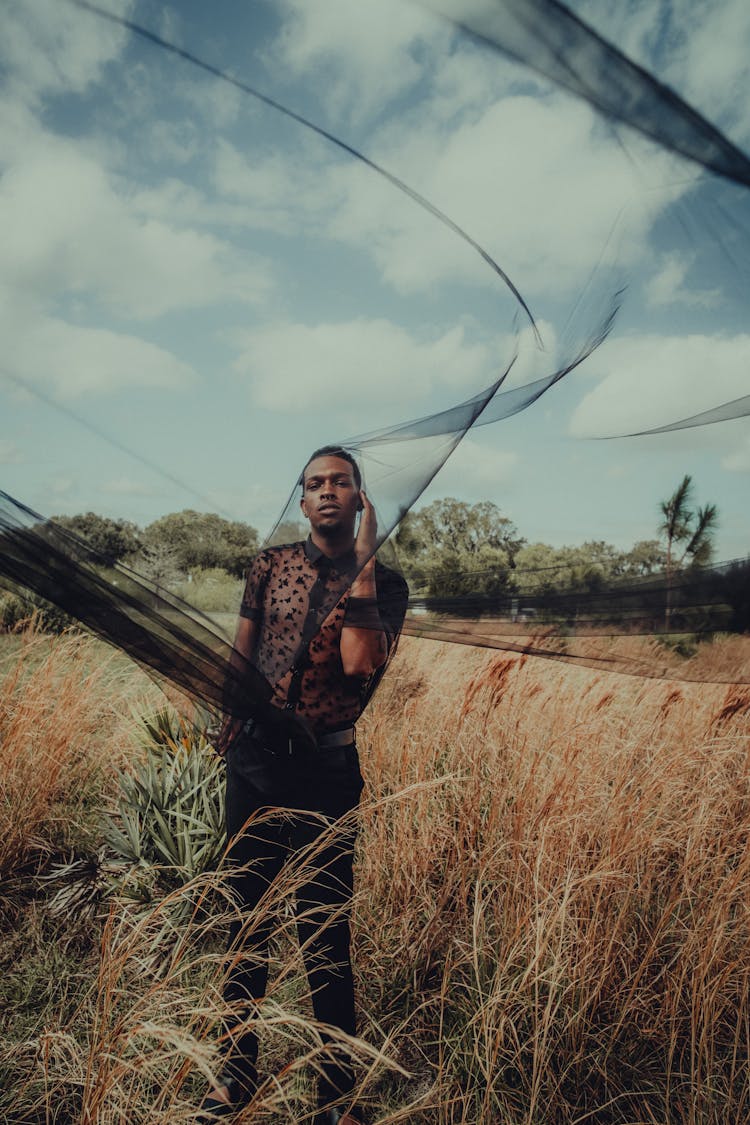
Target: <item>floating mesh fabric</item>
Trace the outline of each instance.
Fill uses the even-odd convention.
[[[425,7],[431,8],[481,42],[516,59],[588,102],[608,119],[626,124],[664,147],[745,186],[750,186],[750,159],[730,139],[653,74],[629,60],[615,44],[607,41],[568,7],[557,0],[421,0]]]
[[[218,632],[215,624],[188,604],[119,563],[113,562],[90,547],[84,540],[0,492],[0,581],[7,589],[27,588],[79,621],[99,637],[121,649],[161,681],[169,683],[209,709],[220,710],[229,694],[237,715],[251,716],[268,699],[270,688],[251,665],[230,663],[231,645]]]
[[[674,422],[625,435],[631,437],[653,435],[698,427],[726,421],[750,415],[750,395],[745,395],[713,408]]]
[[[383,545],[467,433],[475,426],[503,423],[532,406],[583,363],[603,362],[603,344],[619,326],[627,340],[628,278],[638,265],[632,259],[633,232],[647,222],[659,227],[661,253],[668,254],[688,230],[691,258],[684,268],[703,279],[725,309],[727,330],[741,335],[746,318],[750,255],[750,159],[711,122],[594,31],[566,7],[551,0],[499,0],[451,5],[434,4],[465,34],[519,60],[586,101],[612,129],[627,126],[623,144],[632,147],[634,164],[657,168],[656,182],[639,196],[613,205],[611,233],[586,284],[572,292],[564,310],[547,308],[540,317],[522,294],[526,287],[447,214],[367,155],[260,91],[137,24],[81,0],[71,0],[94,17],[109,19],[260,101],[350,154],[470,245],[500,281],[513,306],[495,381],[456,404],[349,439],[329,435],[357,458],[378,520],[378,547]],[[3,493],[0,499],[0,575],[7,584],[29,588],[65,610],[154,673],[210,708],[228,710],[235,716],[268,715],[269,685],[252,666],[230,661],[231,647],[209,620],[128,569],[116,566],[114,579],[88,546]],[[712,633],[746,628],[747,568],[738,564],[598,589],[526,595],[517,575],[517,589],[502,599],[418,600],[405,628],[411,634],[514,650],[645,675],[675,674],[674,667],[661,669],[658,661],[592,652],[597,637]],[[748,414],[746,395],[687,416],[670,402],[671,417],[631,429],[642,435],[712,424]],[[518,380],[519,317],[532,328],[534,343],[545,343],[541,320],[552,321],[554,347],[537,351],[530,378]],[[267,542],[283,542],[300,519],[296,484]],[[630,128],[649,140],[631,142]],[[734,672],[735,682],[750,682],[742,672]],[[329,609],[345,588],[332,592]]]
[[[416,598],[404,632],[414,636],[527,654],[590,668],[650,678],[669,678],[698,682],[750,683],[750,644],[726,669],[706,661],[683,659],[697,650],[697,641],[722,633],[747,633],[750,629],[750,560],[739,560],[706,567],[686,568],[668,576],[664,573],[585,585],[578,589],[525,591],[523,572],[515,575],[515,589],[497,597]]]

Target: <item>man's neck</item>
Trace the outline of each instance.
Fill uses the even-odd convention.
[[[322,554],[331,559],[339,557],[353,550],[354,544],[354,536],[352,532],[347,531],[326,536],[321,535],[318,531],[314,530],[310,533],[313,544],[320,550]]]

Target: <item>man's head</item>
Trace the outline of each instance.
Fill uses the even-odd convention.
[[[351,466],[354,481],[358,492],[361,488],[361,474],[359,466],[351,453],[340,446],[332,445],[327,445],[313,452],[306,463],[299,480],[300,485],[304,488],[305,478],[310,465],[319,458],[333,456],[345,461]]]
[[[304,467],[300,481],[302,488],[301,509],[310,522],[312,531],[326,538],[345,536],[353,534],[356,515],[363,506],[360,498],[361,478],[359,467],[351,454],[338,446],[325,446],[313,453]]]

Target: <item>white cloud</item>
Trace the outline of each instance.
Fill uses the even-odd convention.
[[[212,235],[139,215],[128,196],[129,184],[115,185],[98,161],[69,143],[40,132],[6,171],[0,186],[0,242],[3,246],[0,280],[16,294],[25,293],[38,300],[77,294],[103,304],[120,316],[147,319],[173,310],[226,300],[255,301],[268,289],[264,270],[236,259],[233,249]]]
[[[173,311],[230,301],[257,302],[270,288],[269,270],[214,235],[163,215],[150,215],[129,181],[108,174],[101,153],[89,143],[58,138],[41,127],[32,112],[7,100],[0,102],[0,145],[6,165],[0,184],[0,321],[3,337],[5,370],[14,378],[37,386],[48,385],[64,396],[106,391],[127,386],[178,387],[194,376],[192,369],[164,348],[130,333],[112,330],[103,320],[154,319]],[[68,322],[60,313],[60,304],[75,308],[76,323]]]
[[[101,493],[124,496],[150,496],[154,495],[154,490],[150,487],[142,483],[135,481],[128,477],[123,476],[104,483],[100,485],[100,489]]]
[[[741,334],[731,337],[694,334],[680,337],[636,336],[607,342],[590,360],[587,369],[589,375],[605,373],[598,385],[584,396],[571,419],[571,433],[581,437],[635,432],[681,420],[746,394],[750,356],[750,335]],[[725,441],[727,430],[721,430]]]
[[[252,111],[248,96],[243,94],[238,88],[216,79],[210,75],[197,73],[186,68],[176,72],[177,83],[175,92],[184,98],[189,108],[190,116],[195,123],[212,133],[229,127],[241,114],[246,119]],[[220,65],[222,60],[214,58],[207,61]],[[202,54],[201,50],[196,50],[198,54]],[[256,102],[256,113],[259,108]],[[172,37],[165,35],[167,39]]]
[[[745,0],[672,0],[666,5],[608,0],[573,0],[569,6],[630,58],[644,66],[673,88],[702,114],[721,128],[732,127],[746,137],[750,134],[750,110],[746,93],[750,79],[750,7]]]
[[[285,21],[281,35],[275,49],[284,67],[300,74],[326,76],[321,88],[327,108],[343,119],[357,122],[382,111],[387,104],[413,87],[423,75],[425,46],[448,45],[449,31],[417,5],[403,3],[398,0],[378,0],[378,4],[354,3],[350,0],[284,0]]]
[[[385,406],[397,403],[397,418],[414,403],[429,402],[432,393],[449,390],[447,406],[491,381],[497,362],[484,345],[466,341],[463,326],[414,334],[388,320],[360,318],[349,322],[316,324],[279,323],[244,334],[241,352],[235,364],[236,370],[248,378],[255,404],[266,409],[293,412],[311,409],[340,411],[367,409],[370,405]]]
[[[6,439],[0,439],[0,464],[17,464],[21,462],[22,458],[19,450],[17,446],[13,441]]]
[[[711,308],[719,304],[721,300],[720,290],[693,290],[684,285],[692,264],[691,258],[684,254],[670,253],[661,256],[657,272],[650,278],[645,287],[645,295],[648,302],[656,307],[677,304],[696,307]]]
[[[723,458],[721,463],[723,468],[731,472],[746,473],[750,473],[750,434],[740,442],[735,450]]]
[[[119,56],[128,37],[126,29],[58,0],[23,0],[23,4],[8,4],[3,7],[3,32],[0,38],[0,68],[14,94],[31,105],[43,95],[69,92],[80,93],[99,79],[106,64]],[[114,14],[127,15],[132,7],[132,0],[110,0],[109,7]]]
[[[76,326],[54,318],[34,315],[23,323],[0,320],[4,343],[3,371],[25,385],[50,387],[63,397],[71,398],[86,392],[106,392],[126,387],[158,387],[177,388],[195,378],[192,369],[163,348],[136,337],[103,329]]]
[[[296,149],[265,153],[254,153],[250,158],[226,140],[219,139],[215,149],[214,184],[222,200],[217,217],[284,234],[298,234],[307,230],[312,219],[326,226],[339,201],[331,179],[331,169],[322,162],[320,147],[304,143],[302,139]]]
[[[706,4],[699,0],[679,0],[674,15],[675,23],[690,28],[690,34],[685,36],[669,67],[668,76],[700,112],[721,127],[730,127],[741,137],[750,138],[750,110],[748,106],[747,91],[750,81],[750,7],[745,0],[724,0],[720,3]]]
[[[500,53],[479,47],[464,39],[459,39],[449,54],[441,59],[433,77],[434,92],[431,109],[435,117],[442,120],[456,122],[481,113],[490,105],[502,98],[518,92],[518,83],[523,83],[524,89],[538,88],[540,94],[548,93],[549,83],[534,72]]]
[[[435,481],[425,493],[419,503],[428,503],[436,497],[451,496],[462,498],[481,496],[491,499],[502,508],[503,504],[502,492],[509,487],[518,468],[519,458],[515,452],[486,447],[470,437],[465,437],[441,469]]]
[[[149,153],[154,160],[167,161],[178,166],[185,166],[201,154],[203,146],[203,139],[194,121],[185,118],[176,122],[170,122],[157,120],[150,123],[147,137],[142,138],[148,143]]]
[[[390,132],[389,145],[378,150],[378,159],[448,215],[495,258],[525,296],[550,295],[558,298],[580,289],[608,245],[620,265],[634,265],[644,253],[644,239],[656,213],[667,202],[668,194],[652,193],[638,198],[640,185],[633,161],[611,137],[601,132],[590,109],[568,99],[515,96],[494,103],[470,121],[450,130],[428,119],[413,128]],[[491,275],[477,253],[385,182],[360,167],[348,166],[330,171],[332,199],[342,198],[330,223],[330,233],[373,254],[384,279],[402,293],[410,293],[449,281],[489,282]],[[624,215],[612,241],[614,223],[624,208]],[[672,198],[684,188],[674,187]]]
[[[542,295],[565,296],[580,289],[607,247],[604,266],[614,258],[620,266],[637,264],[646,253],[646,235],[660,210],[689,186],[689,177],[663,191],[642,193],[637,166],[585,105],[563,97],[510,96],[479,106],[470,102],[476,94],[470,83],[459,124],[446,120],[442,95],[420,105],[420,113],[400,114],[376,134],[366,151],[381,165],[423,195],[483,246],[530,299]],[[335,238],[374,259],[386,284],[407,295],[448,283],[493,284],[491,273],[476,251],[377,173],[301,137],[298,148],[248,156],[226,141],[217,143],[213,181],[223,203],[216,216],[289,235],[310,233]],[[659,153],[650,155],[650,175],[658,180],[672,160]],[[461,62],[470,69],[468,55]]]

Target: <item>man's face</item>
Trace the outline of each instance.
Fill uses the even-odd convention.
[[[301,510],[310,522],[311,528],[324,535],[336,534],[344,530],[353,531],[356,515],[360,505],[360,499],[351,464],[339,457],[326,455],[315,459],[305,468]]]

